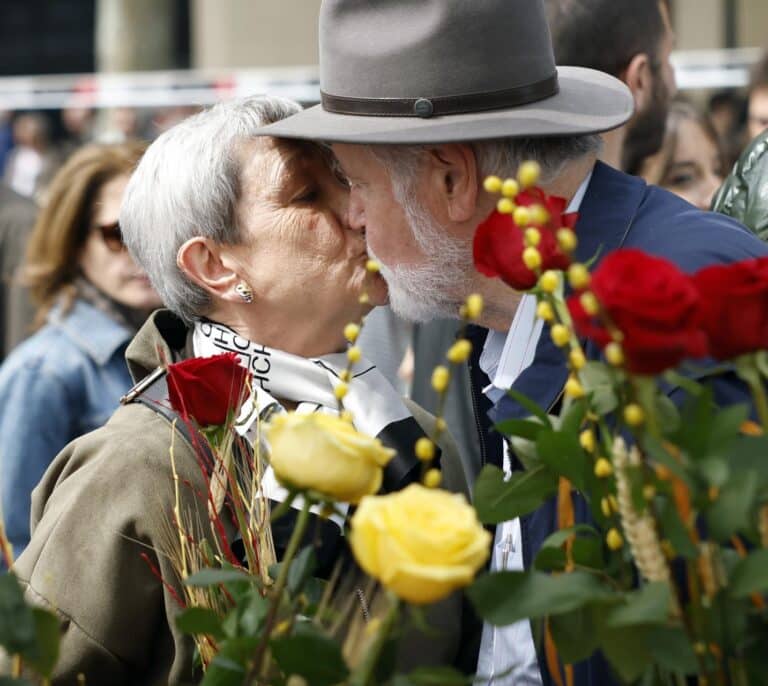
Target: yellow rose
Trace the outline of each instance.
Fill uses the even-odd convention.
[[[383,476],[383,468],[395,454],[394,450],[384,447],[379,440],[360,433],[347,421],[339,417],[319,413],[307,414],[286,413],[275,417],[266,428],[266,437],[270,445],[270,462],[279,481],[289,488],[311,489],[338,501],[356,503],[364,496],[376,493],[380,489]]]
[[[475,512],[463,496],[412,484],[403,490],[389,495],[364,497],[351,520],[350,543],[356,560],[365,571],[402,599],[414,604],[425,604],[438,601],[457,589],[469,585],[478,570],[488,558],[491,536],[479,523]]]

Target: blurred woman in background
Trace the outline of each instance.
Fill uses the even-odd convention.
[[[161,304],[143,271],[134,263],[123,244],[118,217],[125,186],[145,147],[141,144],[90,145],[75,153],[53,178],[48,197],[30,237],[24,276],[37,307],[40,330],[13,351],[0,367],[0,503],[10,541],[17,556],[29,541],[30,493],[58,452],[71,440],[102,425],[118,405],[120,396],[133,384],[124,358],[126,346],[152,309]]]
[[[710,208],[713,196],[723,181],[724,163],[717,136],[712,124],[689,103],[679,101],[673,103],[668,115],[664,142],[659,152],[646,158],[639,167],[639,173],[647,182],[664,188],[681,197],[697,207],[706,210]]]

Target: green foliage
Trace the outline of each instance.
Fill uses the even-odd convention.
[[[28,606],[25,601],[22,587],[13,573],[0,574],[0,645],[11,655],[18,654],[27,666],[43,677],[50,678],[58,658],[60,639],[60,622],[55,615],[45,610]],[[22,684],[27,682],[15,680],[8,683]]]
[[[209,635],[217,639],[223,638],[224,634],[220,617],[214,611],[207,608],[197,607],[192,607],[185,610],[176,617],[176,624],[179,629],[188,634],[200,634]]]
[[[506,571],[479,577],[467,592],[478,614],[485,620],[497,626],[504,626],[526,618],[536,618],[568,612],[588,604],[615,600],[616,594],[602,584],[594,574],[578,571],[558,576],[553,576],[536,571],[517,572]]]
[[[299,622],[291,635],[274,639],[270,643],[273,655],[284,675],[299,675],[315,686],[332,686],[345,680],[349,673],[338,643],[326,636],[308,622]]]
[[[480,520],[485,523],[495,524],[518,517],[533,511],[546,499],[557,492],[557,478],[548,468],[541,466],[532,470],[513,474],[509,480],[505,480],[503,471],[489,464],[480,473],[474,486],[474,501]]]
[[[754,593],[763,593],[768,592],[768,549],[762,549],[750,553],[747,557],[737,563],[731,574],[728,592],[733,598],[744,598]]]

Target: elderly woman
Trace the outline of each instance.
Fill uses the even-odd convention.
[[[364,238],[346,225],[347,187],[330,170],[322,148],[255,137],[258,127],[295,113],[296,105],[277,99],[249,99],[222,104],[189,119],[162,135],[148,150],[128,186],[120,218],[126,241],[170,309],[154,314],[129,347],[126,358],[138,383],[165,362],[233,350],[251,371],[261,390],[286,408],[336,412],[333,383],[343,364],[344,326],[386,299],[386,286],[378,276],[368,283]],[[88,684],[178,684],[194,679],[192,643],[174,625],[180,583],[166,549],[173,502],[173,474],[168,456],[173,430],[166,417],[141,403],[129,402],[118,410],[105,427],[71,444],[59,455],[34,495],[32,542],[17,563],[16,572],[28,586],[28,597],[56,609],[64,620],[65,634],[55,683],[74,683],[77,673],[85,673]],[[400,450],[384,474],[384,489],[398,489],[419,476],[411,442],[419,432],[414,415],[429,429],[424,413],[400,400],[374,368],[352,380],[349,397],[357,426]],[[441,638],[410,646],[421,662],[446,662],[457,647],[456,631],[448,630]],[[191,446],[177,434],[174,450],[179,479],[200,489],[201,472]],[[445,485],[454,490],[466,490],[459,462],[448,446],[442,446]],[[445,628],[461,618],[457,604],[446,605]],[[192,500],[182,507],[202,507]]]

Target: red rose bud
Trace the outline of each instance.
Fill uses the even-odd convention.
[[[606,257],[592,276],[590,287],[600,305],[600,313],[592,316],[585,311],[578,293],[568,298],[568,306],[578,334],[593,341],[602,349],[614,340],[612,332],[615,328],[619,333],[627,368],[633,373],[653,375],[674,367],[687,358],[703,357],[708,353],[705,334],[701,327],[700,298],[692,280],[670,262],[635,249],[626,249],[613,252]]]
[[[194,419],[200,427],[225,425],[230,411],[236,412],[244,398],[246,382],[251,374],[239,364],[238,357],[235,353],[227,353],[205,358],[192,358],[168,366],[167,375],[169,398],[172,407],[185,419]]]
[[[519,207],[541,206],[545,209],[547,222],[537,221],[536,213],[529,213],[529,222],[523,226],[516,224],[512,215],[504,214],[494,211],[478,228],[475,234],[473,249],[475,266],[478,271],[488,277],[499,277],[515,290],[528,290],[536,285],[537,275],[523,262],[523,253],[525,249],[524,230],[529,227],[539,228],[540,240],[536,246],[541,256],[541,270],[564,270],[570,265],[570,257],[560,249],[555,233],[563,227],[574,228],[577,218],[576,213],[562,214],[566,204],[565,199],[547,195],[537,188],[532,188],[518,194],[515,201]]]
[[[710,354],[717,359],[724,360],[768,348],[768,258],[758,258],[725,265],[717,265],[700,270],[692,278],[701,298],[702,323],[709,340]]]

